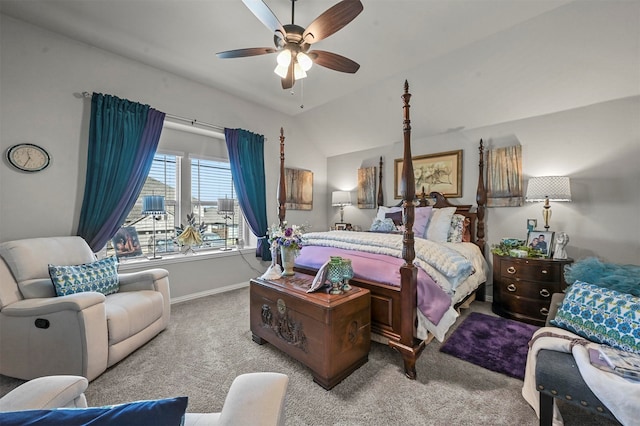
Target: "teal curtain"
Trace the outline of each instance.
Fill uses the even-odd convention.
[[[264,260],[271,261],[271,255],[267,235],[266,183],[264,167],[264,136],[252,133],[242,129],[225,129],[225,136],[229,157],[232,176],[239,204],[253,234],[258,237],[258,243],[256,251],[256,257],[260,257]]]
[[[154,155],[157,149],[165,114],[145,105],[108,95],[93,93],[92,101],[85,187],[77,234],[85,239],[95,252],[99,251],[116,232],[122,224],[138,197],[151,166]]]

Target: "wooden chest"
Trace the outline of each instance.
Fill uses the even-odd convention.
[[[354,287],[349,291],[340,295],[330,295],[322,290],[312,293],[306,293],[312,282],[313,276],[297,273],[293,276],[266,281],[258,278],[250,280],[250,325],[254,341],[259,344],[268,342],[307,366],[312,372],[314,381],[329,390],[367,361],[370,348],[370,290]]]

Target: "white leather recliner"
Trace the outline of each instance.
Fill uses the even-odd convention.
[[[233,381],[225,399],[221,413],[185,413],[184,426],[211,426],[215,425],[238,426],[275,426],[284,425],[285,421],[284,413],[286,392],[288,385],[288,375],[271,372],[259,372],[239,375]],[[46,410],[60,408],[87,408],[87,402],[84,392],[89,384],[85,378],[76,376],[48,376],[32,380],[21,385],[0,399],[0,423],[2,423],[2,412],[11,412],[27,410]],[[150,418],[148,424],[155,424]]]
[[[93,291],[57,296],[47,265],[78,265],[92,263],[97,259],[85,240],[79,237],[69,236],[15,240],[0,244],[0,346],[0,374],[26,380],[47,375],[78,375],[91,380],[147,342],[168,326],[170,315],[170,302],[168,272],[163,269],[151,269],[143,272],[119,274],[119,290],[108,295]]]

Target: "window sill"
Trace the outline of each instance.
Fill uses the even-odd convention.
[[[249,253],[255,253],[255,247],[246,247],[240,250],[234,249],[223,251],[219,250],[209,251],[202,251],[188,254],[174,253],[157,253],[157,256],[163,256],[158,259],[152,259],[145,257],[141,257],[119,260],[119,271],[124,272],[128,270],[135,270],[143,267],[147,268],[179,263],[199,261],[235,256],[239,254],[243,255]]]

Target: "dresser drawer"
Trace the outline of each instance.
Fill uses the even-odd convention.
[[[536,300],[518,297],[514,297],[503,300],[502,305],[503,310],[515,317],[525,317],[544,323],[549,312],[549,306],[550,304],[548,300]]]
[[[523,281],[507,277],[505,277],[498,285],[503,298],[507,298],[516,296],[540,300],[547,300],[546,304],[551,298],[551,294],[563,291],[559,282],[537,282]]]
[[[533,262],[522,260],[523,261],[507,262],[501,262],[500,275],[506,279],[526,280],[537,281],[559,282],[562,278],[560,264],[556,264],[542,261]]]

